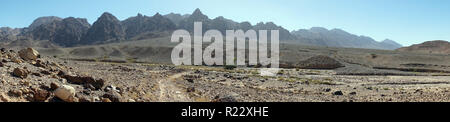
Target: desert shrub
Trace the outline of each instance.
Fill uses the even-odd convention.
[[[233,70],[238,67],[235,67],[237,66],[232,65],[226,65],[225,64],[224,69],[229,70]]]

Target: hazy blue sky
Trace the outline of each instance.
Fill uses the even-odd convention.
[[[93,23],[103,12],[107,11],[113,14],[122,20],[140,13],[151,16],[158,12],[162,14],[167,14],[171,12],[184,14],[188,13],[192,13],[195,8],[200,8],[202,12],[212,18],[220,16],[238,21],[248,21],[252,23],[272,21],[290,30],[302,29],[321,26],[330,29],[335,28],[339,28],[354,34],[370,36],[379,41],[388,38],[396,41],[404,45],[408,45],[418,43],[425,41],[441,39],[450,41],[450,0],[2,0],[0,3],[0,27],[6,26],[13,27],[26,27],[36,18],[42,16],[55,16],[66,17],[70,16],[87,18],[89,22]]]

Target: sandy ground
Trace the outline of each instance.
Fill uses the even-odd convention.
[[[47,56],[39,59],[43,61],[47,67],[38,67],[27,61],[20,63],[14,62],[10,59],[6,59],[0,69],[0,101],[13,102],[39,101],[41,97],[46,102],[54,102],[63,101],[54,95],[54,90],[49,89],[53,84],[73,86],[76,91],[76,102],[107,102],[111,101],[130,102],[368,102],[450,102],[450,75],[435,75],[424,73],[415,73],[415,75],[373,75],[369,76],[359,75],[339,75],[352,69],[351,63],[341,69],[331,70],[289,69],[284,69],[275,76],[268,77],[259,75],[258,68],[239,68],[227,70],[222,67],[190,66],[177,66],[143,63],[120,63],[88,61],[80,61],[68,60]],[[101,88],[96,89],[89,85],[70,82],[62,74],[77,76],[86,76],[105,81]],[[12,72],[17,68],[27,69],[30,73],[26,78],[15,77]]]

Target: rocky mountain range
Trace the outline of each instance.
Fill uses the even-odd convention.
[[[377,49],[385,49],[389,50],[396,49],[401,47],[403,46],[399,44],[394,41],[387,39],[381,42],[378,42],[371,38],[366,36],[360,36],[352,34],[340,29],[335,29],[329,30],[325,28],[319,27],[314,27],[310,29],[302,29],[295,31],[291,33],[298,39],[296,39],[298,43],[302,43],[304,44],[324,46],[333,47],[360,48]]]
[[[194,22],[203,22],[203,30],[215,29],[225,33],[225,30],[234,30],[241,29],[245,31],[250,29],[259,30],[279,30],[280,34],[280,40],[285,42],[296,43],[319,46],[359,48],[382,49],[392,50],[403,47],[394,41],[388,39],[382,42],[378,42],[371,38],[366,36],[360,36],[349,33],[339,29],[334,29],[330,30],[320,27],[316,27],[309,29],[302,29],[290,32],[286,29],[271,22],[261,22],[254,25],[248,22],[236,22],[221,16],[211,19],[206,15],[202,13],[198,8],[193,13],[184,15],[171,13],[166,15],[162,15],[158,13],[153,16],[147,16],[140,14],[121,21],[110,13],[106,12],[101,15],[91,26],[86,19],[69,17],[63,19],[55,16],[41,17],[35,20],[29,27],[13,29],[6,27],[0,29],[0,42],[5,42],[19,40],[18,37],[22,37],[22,40],[47,40],[57,45],[65,47],[69,47],[81,45],[87,45],[108,43],[129,40],[135,37],[141,37],[138,39],[153,38],[152,34],[162,32],[170,32],[177,29],[184,29],[192,31]]]

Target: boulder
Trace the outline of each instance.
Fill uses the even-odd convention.
[[[55,90],[59,88],[59,85],[53,82],[50,84],[50,90],[54,91]]]
[[[121,89],[113,85],[109,85],[105,87],[104,91],[107,92],[111,91],[118,92],[120,93],[121,91]]]
[[[66,85],[62,85],[62,86],[55,90],[54,92],[55,96],[66,102],[74,102],[75,98],[75,88],[74,88],[71,86]]]
[[[343,92],[341,91],[336,91],[332,94],[334,95],[341,96],[343,95]]]
[[[48,67],[44,64],[46,63],[44,63],[40,60],[37,60],[35,64],[33,64],[34,66],[43,68],[47,68]]]
[[[19,64],[23,62],[21,59],[14,57],[12,57],[11,60],[12,62],[17,63]]]
[[[10,89],[9,94],[13,95],[17,97],[21,97],[23,94],[24,93],[20,90],[16,89],[12,90],[11,91]]]
[[[85,76],[66,75],[62,76],[62,77],[66,79],[67,79],[68,82],[74,84],[84,85],[87,86],[92,85],[95,89],[93,90],[97,90],[100,89],[104,86],[105,82],[103,79],[94,79],[93,77]]]
[[[102,102],[113,102],[108,98],[104,98],[103,97]]]
[[[24,78],[26,78],[30,72],[28,70],[19,68],[15,68],[12,74],[17,77]]]
[[[18,52],[20,57],[25,60],[27,60],[25,61],[35,60],[40,57],[39,52],[32,48],[26,48],[28,49],[23,49]]]
[[[7,102],[11,101],[9,97],[5,94],[4,93],[0,93],[0,102]]]
[[[108,92],[103,95],[103,98],[107,98],[113,102],[122,102],[122,100],[120,99],[122,99],[120,94],[116,92],[112,91]]]
[[[36,89],[34,92],[34,101],[41,102],[45,101],[50,96],[50,92],[49,92],[45,90],[40,89]]]

